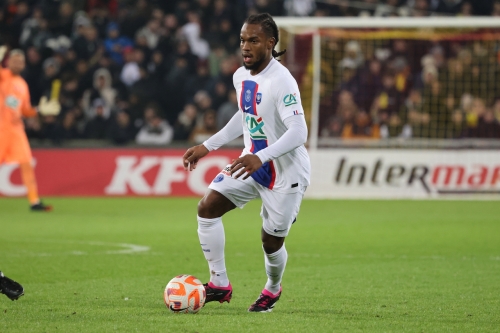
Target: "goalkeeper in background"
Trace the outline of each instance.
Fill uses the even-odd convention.
[[[34,170],[32,163],[32,156],[29,144],[24,128],[22,117],[34,117],[39,113],[43,115],[57,115],[60,111],[60,105],[54,97],[50,100],[43,96],[37,108],[31,107],[29,90],[27,84],[20,74],[25,69],[25,57],[23,51],[15,49],[11,51],[7,60],[7,68],[0,68],[0,164],[5,163],[19,163],[21,172],[22,180],[27,189],[27,195],[32,211],[51,211],[52,207],[41,202],[38,193]],[[7,50],[5,46],[0,46],[0,63]]]

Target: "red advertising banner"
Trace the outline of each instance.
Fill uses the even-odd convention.
[[[184,170],[182,160],[185,149],[179,150],[151,149],[79,149],[75,150],[56,149],[52,150],[33,150],[36,174],[40,195],[45,196],[199,196],[204,194],[209,184],[217,174],[221,170],[233,159],[239,156],[242,150],[228,150],[214,151],[199,161],[196,170],[189,172]],[[26,189],[22,184],[18,164],[2,164],[0,168],[0,196],[22,196],[26,194]]]

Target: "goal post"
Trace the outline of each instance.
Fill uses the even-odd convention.
[[[299,83],[303,103],[310,132],[309,147],[312,151],[320,147],[359,144],[366,146],[456,146],[458,141],[449,139],[461,138],[461,144],[473,145],[479,141],[484,145],[500,147],[500,135],[496,138],[495,127],[489,125],[492,117],[500,122],[500,19],[492,17],[461,17],[393,18],[275,17],[281,33],[280,42],[276,49],[287,49],[282,62],[288,67]]]

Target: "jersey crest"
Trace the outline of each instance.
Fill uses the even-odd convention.
[[[15,96],[9,95],[5,100],[5,102],[6,106],[11,107],[9,108],[15,109],[19,106],[20,102]]]

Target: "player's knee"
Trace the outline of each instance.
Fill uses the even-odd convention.
[[[203,197],[198,204],[198,216],[205,218],[217,218],[222,216],[229,211],[236,207],[231,201],[218,192],[212,191]]]
[[[264,232],[262,234],[262,242],[264,251],[268,254],[274,253],[276,252],[283,246],[285,237],[278,237],[270,235]]]
[[[212,215],[212,211],[211,206],[207,201],[205,197],[203,197],[199,202],[197,208],[198,216],[202,217],[203,218],[214,218],[210,215]]]
[[[203,218],[207,218],[209,219],[221,217],[224,214],[215,202],[206,196],[200,200],[198,204],[198,216]]]

